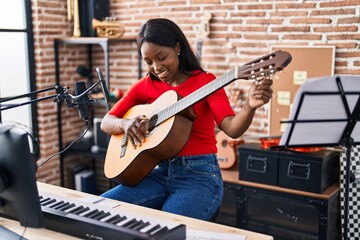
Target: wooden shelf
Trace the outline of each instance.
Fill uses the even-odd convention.
[[[59,38],[56,40],[60,43],[65,44],[100,44],[104,42],[136,42],[136,37],[134,36],[127,36],[129,37],[125,37],[117,39],[108,38],[100,37],[78,37],[80,38],[73,37]]]
[[[287,193],[306,196],[321,199],[329,199],[336,195],[339,191],[339,182],[335,183],[328,188],[321,194],[314,193],[285,188],[272,185],[268,185],[259,183],[252,182],[241,180],[239,180],[239,173],[237,168],[232,168],[234,169],[226,170],[222,170],[221,173],[222,171],[223,180],[230,183],[238,184],[244,186],[260,188],[264,189],[269,190]]]

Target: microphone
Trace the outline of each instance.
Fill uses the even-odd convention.
[[[83,65],[79,65],[76,70],[76,71],[80,76],[84,77],[88,77],[88,78],[93,76],[89,68]]]
[[[84,94],[84,96],[82,96],[76,99],[75,107],[79,112],[79,117],[86,121],[89,120],[90,102],[88,95],[89,94]],[[83,93],[86,89],[85,82],[81,81],[83,82],[75,82],[74,84],[75,92],[76,96],[77,96]]]
[[[104,79],[101,69],[98,67],[96,67],[96,71],[101,84],[102,90],[106,104],[110,105],[110,96],[106,85],[106,81]]]

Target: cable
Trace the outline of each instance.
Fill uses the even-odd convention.
[[[43,162],[38,165],[37,168],[40,168],[41,167],[46,163],[52,158],[61,154],[70,148],[74,143],[80,139],[87,133],[89,129],[88,125],[88,121],[85,121],[85,124],[86,128],[82,134],[77,138],[70,143],[66,148],[59,152],[52,155],[47,159]]]
[[[24,239],[25,240],[26,238],[24,236],[26,232],[27,228],[26,226],[25,226],[22,234],[19,239],[20,240]]]

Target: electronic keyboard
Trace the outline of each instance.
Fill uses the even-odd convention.
[[[85,239],[94,239],[98,240],[107,239],[119,239],[124,240],[131,239],[172,240],[181,239],[186,239],[186,229],[185,225],[168,222],[152,217],[138,215],[135,213],[100,205],[96,203],[87,202],[76,199],[71,199],[57,196],[47,193],[40,193],[40,202],[45,221],[45,228],[60,232]],[[100,197],[97,199],[106,200]]]

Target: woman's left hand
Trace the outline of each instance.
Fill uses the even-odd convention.
[[[257,108],[269,102],[272,97],[272,95],[273,91],[271,87],[273,83],[274,82],[270,79],[266,78],[259,81],[253,83],[250,88],[248,94],[248,99],[249,107],[252,108]]]

